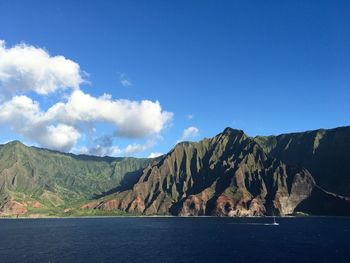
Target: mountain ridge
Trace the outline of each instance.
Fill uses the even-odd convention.
[[[94,207],[100,209],[120,209],[127,212],[146,214],[205,215],[264,215],[267,211],[276,209],[276,213],[283,215],[291,213],[296,203],[308,197],[314,184],[312,177],[307,171],[302,169],[294,171],[295,167],[287,166],[275,159],[270,158],[263,152],[262,148],[242,131],[226,128],[224,131],[211,139],[204,139],[197,143],[186,143],[178,144],[156,164],[145,169],[138,183],[134,185],[133,189],[125,192],[119,193],[108,201],[102,201]],[[287,171],[297,177],[296,182],[291,182],[287,185]],[[258,187],[255,185],[251,186],[245,184],[246,179],[250,182],[259,181],[259,189],[251,189]],[[269,192],[275,190],[274,197],[269,197]],[[267,207],[264,206],[265,202],[270,202]],[[273,179],[270,178],[272,174],[277,176]],[[272,202],[279,203],[272,207]],[[283,192],[283,198],[278,196]],[[296,194],[301,188],[302,192]],[[255,157],[259,158],[254,161]]]
[[[275,214],[286,215],[298,213],[340,215],[350,215],[350,200],[347,196],[350,182],[346,166],[349,160],[350,127],[346,126],[328,130],[324,129],[273,136],[262,136],[250,137],[241,130],[228,127],[212,138],[205,138],[197,142],[181,142],[174,146],[168,153],[154,159],[126,157],[102,157],[58,152],[33,146],[29,147],[18,141],[13,141],[0,146],[0,215],[43,213],[49,212],[53,215],[66,210],[82,209],[86,213],[110,213],[118,211],[132,214],[197,216],[202,215],[231,216],[259,216]],[[318,165],[331,168],[320,174],[316,169]],[[328,171],[336,171],[341,173],[334,175]],[[330,177],[341,181],[333,182]]]
[[[12,213],[12,204],[16,204],[15,207],[21,206],[21,211],[27,211],[33,207],[26,203],[35,201],[39,203],[41,207],[55,210],[55,208],[76,203],[83,202],[109,191],[111,186],[116,187],[134,172],[144,167],[154,159],[120,158],[114,158],[113,160],[109,157],[83,156],[64,153],[33,147],[29,147],[17,141],[0,146],[0,212],[7,213]]]
[[[285,162],[307,168],[313,175],[321,187],[329,191],[338,193],[344,195],[350,196],[350,169],[349,165],[350,145],[350,126],[344,126],[331,129],[320,129],[297,133],[282,134],[277,136],[257,136],[253,139],[270,155],[280,159]]]

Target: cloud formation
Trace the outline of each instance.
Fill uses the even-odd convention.
[[[77,152],[81,154],[85,154],[101,156],[129,156],[138,153],[142,152],[154,146],[157,142],[157,137],[146,140],[146,142],[142,144],[136,143],[128,144],[126,147],[122,148],[113,145],[113,141],[114,137],[112,136],[103,136],[94,140],[94,146],[89,148],[85,146],[75,150]]]
[[[199,129],[196,127],[192,126],[190,127],[189,127],[185,129],[184,130],[181,137],[177,142],[177,143],[188,140],[195,138],[198,134],[199,133]]]
[[[0,85],[2,98],[17,94],[25,93],[29,91],[33,91],[39,94],[44,95],[54,92],[60,89],[72,88],[73,89],[78,89],[80,84],[84,81],[82,77],[79,65],[73,61],[67,59],[63,56],[51,56],[46,50],[25,44],[16,45],[10,48],[6,48],[5,41],[0,40]]]
[[[151,148],[155,145],[156,145],[157,141],[158,140],[162,138],[161,136],[153,136],[152,138],[148,139],[145,143],[141,144],[135,143],[127,145],[123,151],[124,155],[129,156],[134,154],[139,153]]]
[[[111,96],[107,94],[97,98],[85,93],[80,90],[74,90],[66,103],[57,103],[47,111],[47,117],[55,119],[68,124],[75,124],[80,122],[90,123],[99,121],[109,123],[116,127],[115,135],[128,138],[140,138],[159,133],[171,120],[173,115],[170,112],[162,111],[159,101],[154,102],[147,100],[137,101],[123,100],[113,100]]]
[[[94,123],[99,122],[109,123],[115,127],[115,136],[130,138],[142,138],[160,133],[172,119],[172,113],[167,112],[162,110],[159,102],[153,102],[146,100],[140,101],[118,100],[114,100],[108,95],[104,95],[100,97],[96,98],[79,90],[74,90],[66,102],[59,102],[55,104],[45,112],[40,109],[39,103],[26,96],[16,96],[0,105],[0,123],[5,123],[11,127],[15,132],[46,147],[58,150],[69,151],[75,144],[83,131],[84,127],[94,126]],[[129,154],[139,152],[148,148],[140,145],[130,145],[124,153]]]
[[[70,151],[76,144],[80,137],[87,135],[95,128],[97,123],[103,123],[113,128],[114,132],[111,138],[101,137],[92,148],[82,148],[82,152],[98,155],[115,155],[122,153],[127,155],[139,152],[154,146],[153,140],[148,139],[145,144],[130,144],[123,150],[113,144],[113,137],[134,138],[150,138],[158,135],[172,121],[173,113],[162,110],[160,103],[147,100],[136,101],[123,99],[113,99],[111,95],[105,94],[99,97],[95,97],[81,90],[80,85],[83,81],[79,64],[61,56],[52,56],[45,50],[24,44],[17,45],[11,48],[6,48],[4,41],[0,41],[0,124],[9,127],[16,133],[42,146],[52,149],[64,151]],[[43,96],[61,89],[68,89],[69,93],[46,110],[42,109],[40,103],[30,98],[29,90]]]
[[[79,153],[84,154],[100,156],[118,156],[122,154],[123,152],[118,146],[114,146],[113,143],[113,136],[106,136],[106,135],[98,138],[94,140],[94,146],[89,148],[85,146],[80,148],[78,151]]]
[[[39,103],[26,96],[16,96],[0,105],[0,123],[7,125],[18,134],[48,148],[57,150],[68,151],[72,148],[80,136],[79,131],[74,126],[61,123],[55,123],[53,119],[47,118],[46,114],[40,110]]]

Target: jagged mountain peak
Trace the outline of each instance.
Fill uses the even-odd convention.
[[[131,213],[189,215],[258,215],[271,214],[271,210],[281,214],[291,214],[296,205],[304,199],[308,197],[314,185],[311,175],[305,170],[300,168],[289,166],[265,154],[262,148],[251,138],[245,135],[243,131],[229,128],[212,138],[205,139],[197,143],[183,143],[178,145],[159,162],[147,167],[136,184],[131,189],[112,196],[99,203],[95,208],[108,209],[120,209]],[[299,196],[295,193],[299,191],[303,193]]]
[[[229,135],[239,135],[244,134],[244,131],[239,129],[235,129],[230,127],[226,127],[223,131],[222,134]]]

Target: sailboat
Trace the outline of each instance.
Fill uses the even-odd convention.
[[[272,211],[272,215],[273,221],[272,223],[267,223],[264,225],[269,225],[278,226],[279,224],[280,223],[276,222],[276,218],[274,214],[274,211]]]
[[[273,221],[272,225],[278,225],[280,224],[276,222],[275,216],[273,216]]]
[[[266,223],[263,225],[269,225],[278,226],[279,225],[278,221],[277,223],[274,215],[273,218],[273,222],[271,223]]]

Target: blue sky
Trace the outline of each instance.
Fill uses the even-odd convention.
[[[265,135],[350,125],[350,1],[109,1],[8,1],[0,0],[0,38],[6,42],[2,48],[8,53],[22,42],[22,47],[46,50],[51,58],[59,55],[79,65],[80,75],[85,81],[77,82],[82,96],[87,95],[91,98],[100,98],[105,93],[111,95],[102,105],[125,99],[131,104],[147,100],[153,103],[152,110],[159,101],[158,117],[148,116],[131,123],[103,115],[82,120],[84,116],[67,121],[68,116],[56,115],[43,125],[23,130],[26,123],[32,121],[23,116],[0,116],[1,133],[0,141],[19,139],[30,144],[68,151],[102,154],[145,156],[158,152],[165,153],[180,139],[198,140],[204,137],[212,137],[228,126],[244,130],[249,135]],[[7,109],[12,110],[14,96],[25,96],[37,104],[41,115],[58,102],[66,103],[76,88],[58,88],[46,94],[41,94],[26,81],[26,89],[12,89],[0,103],[13,102]],[[54,131],[61,137],[65,131],[75,138],[71,140],[64,139],[61,145],[50,144],[49,139],[62,138],[49,136],[50,131]],[[0,93],[10,88],[1,78],[1,58],[0,54]],[[13,80],[25,71],[16,64],[17,69],[11,72]],[[7,71],[13,68],[12,58],[4,67]],[[141,132],[136,137],[131,130],[130,125]],[[154,122],[154,129],[148,126],[149,118]],[[94,106],[93,111],[103,110],[101,106]],[[137,115],[144,110],[139,106]],[[46,133],[41,134],[41,129],[46,129]]]

